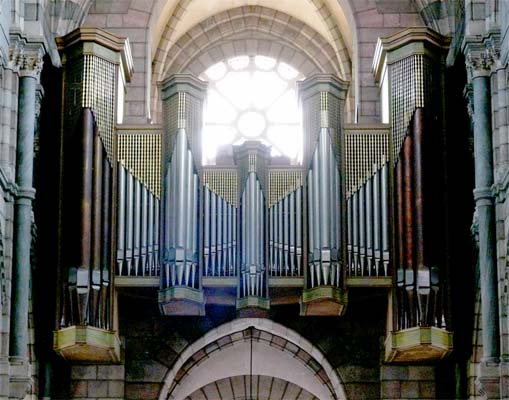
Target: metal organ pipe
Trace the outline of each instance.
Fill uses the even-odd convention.
[[[301,210],[303,198],[302,197],[302,187],[298,187],[296,191],[296,244],[297,266],[297,275],[301,277],[302,261],[302,210]]]
[[[124,167],[119,163],[118,172],[118,187],[117,230],[117,274],[124,275],[123,269],[125,258],[125,214],[126,198],[125,200],[126,190],[125,184],[126,178],[126,171]]]
[[[204,188],[204,249],[204,272],[205,276],[209,276],[209,268],[210,246],[210,220],[211,216],[210,203],[210,198],[211,192],[207,185]]]

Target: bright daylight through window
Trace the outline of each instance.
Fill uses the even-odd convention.
[[[296,82],[305,78],[296,69],[281,61],[263,56],[239,56],[215,64],[207,69],[199,78],[209,82],[208,95],[204,118],[203,147],[203,164],[208,165],[215,165],[218,153],[230,145],[238,145],[247,140],[258,140],[271,147],[271,156],[287,156],[292,164],[300,164],[302,157],[302,135],[301,120],[297,101]]]

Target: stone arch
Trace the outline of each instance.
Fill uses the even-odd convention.
[[[321,352],[311,343],[294,331],[270,320],[259,318],[243,318],[226,323],[210,331],[183,350],[165,377],[164,384],[159,396],[159,400],[182,399],[210,383],[233,376],[254,374],[253,375],[270,376],[296,384],[322,400],[331,399],[335,400],[346,399],[345,391],[339,377]],[[254,347],[251,367],[246,365],[245,358],[249,356],[250,345]],[[230,365],[230,369],[222,368],[225,364]]]
[[[255,375],[251,376],[235,376],[219,380],[211,383],[199,389],[184,399],[187,400],[196,400],[205,398],[219,400],[248,399],[255,394],[258,400],[269,400],[273,398],[284,400],[296,400],[300,399],[315,400],[320,400],[298,385],[284,380],[272,377]]]

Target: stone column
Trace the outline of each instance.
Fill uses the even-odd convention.
[[[494,197],[491,188],[494,182],[491,112],[490,73],[491,62],[488,54],[483,51],[468,51],[466,59],[466,63],[471,75],[473,89],[475,181],[474,197],[478,216],[480,281],[481,289],[482,334],[483,346],[483,361],[489,363],[498,361],[499,353],[499,323],[496,254],[495,215]]]
[[[27,356],[28,332],[28,316],[30,265],[31,227],[32,202],[35,192],[33,188],[33,144],[35,123],[36,91],[42,63],[42,54],[39,50],[33,53],[24,55],[20,70],[18,123],[15,178],[18,189],[17,197],[15,202],[14,221],[14,252],[12,284],[11,322],[10,333],[10,356],[19,360],[25,360]]]

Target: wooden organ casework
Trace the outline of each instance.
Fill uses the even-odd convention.
[[[345,125],[343,116],[349,84],[332,75],[313,75],[298,84],[303,120],[304,141],[302,165],[273,165],[268,146],[252,139],[234,147],[231,162],[215,166],[202,166],[202,117],[208,83],[188,74],[173,75],[160,83],[163,125],[122,125],[123,86],[133,69],[127,42],[99,29],[82,28],[58,40],[64,60],[61,197],[59,298],[54,350],[68,360],[87,362],[116,362],[120,359],[115,297],[116,290],[151,290],[163,315],[205,316],[209,303],[235,307],[239,316],[268,316],[269,308],[284,304],[299,304],[301,316],[342,316],[347,309],[349,288],[386,290],[389,300],[386,358],[388,362],[428,361],[442,358],[452,351],[452,333],[447,330],[447,233],[442,210],[444,189],[442,80],[446,39],[425,28],[413,28],[379,41],[373,68],[381,89],[383,124]]]
[[[446,38],[427,28],[410,28],[378,41],[374,62],[375,76],[381,87],[383,107],[386,111],[391,125],[390,144],[390,164],[392,205],[389,225],[391,230],[390,258],[393,272],[392,307],[389,313],[385,357],[387,361],[408,362],[442,358],[452,351],[452,332],[448,331],[448,269],[447,254],[446,195],[444,112],[444,78],[445,58],[449,42]]]
[[[113,275],[115,268],[117,235],[115,229],[118,217],[115,207],[119,195],[118,188],[114,183],[118,175],[122,175],[122,166],[117,165],[115,127],[122,119],[123,96],[126,81],[130,80],[133,65],[128,41],[99,29],[83,27],[57,40],[63,63],[63,83],[61,147],[59,242],[57,311],[54,338],[54,350],[66,360],[84,362],[118,362],[120,358],[120,342],[116,332]]]

